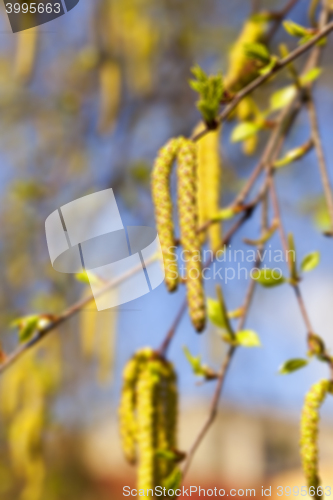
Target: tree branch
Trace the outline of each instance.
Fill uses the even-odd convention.
[[[235,95],[232,101],[231,101],[217,118],[217,123],[220,124],[226,120],[243,98],[250,94],[279,71],[284,68],[293,61],[305,53],[319,41],[330,33],[333,29],[333,21],[324,27],[306,43],[298,47],[286,57],[277,61],[274,67],[266,73],[260,76]],[[194,142],[198,140],[211,130],[207,127],[200,132],[192,135],[191,138]]]
[[[333,237],[333,199],[331,182],[330,181],[324,152],[322,142],[320,135],[316,108],[311,93],[309,92],[307,103],[307,107],[308,111],[311,128],[311,133],[317,155],[319,168],[321,177],[326,201],[329,213],[331,226],[330,231]]]

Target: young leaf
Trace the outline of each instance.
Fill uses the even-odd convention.
[[[90,271],[81,270],[83,271],[76,273],[75,277],[77,281],[81,282],[82,283],[90,285],[91,284],[102,285],[102,281],[100,278]]]
[[[298,358],[294,358],[296,359],[291,359],[282,364],[282,365],[279,369],[279,373],[282,374],[288,374],[298,370],[304,367],[309,363],[306,359]]]
[[[269,63],[271,58],[270,54],[267,48],[264,44],[258,43],[251,43],[245,45],[245,52],[248,58],[253,59],[259,60],[261,62],[265,64]]]
[[[256,240],[253,240],[246,238],[243,239],[244,243],[245,243],[252,246],[258,246],[262,244],[267,242],[273,236],[276,231],[278,227],[278,224],[276,220],[274,220],[270,228],[269,228],[264,232],[263,236]]]
[[[309,349],[308,356],[312,356],[314,355],[319,357],[323,355],[326,351],[326,347],[324,341],[317,335],[313,333],[309,333],[308,343]]]
[[[260,69],[259,68],[259,73],[262,75],[266,74],[273,70],[274,66],[275,68],[277,61],[278,63],[278,59],[275,55],[271,56],[270,62],[264,67]]]
[[[182,481],[182,473],[179,467],[175,467],[175,468],[171,473],[171,474],[164,479],[163,483],[163,487],[165,487],[166,491],[171,490],[175,491],[176,490],[180,488]]]
[[[304,272],[308,272],[314,269],[319,265],[320,259],[320,251],[316,251],[311,253],[304,257],[301,263],[301,270]]]
[[[201,361],[201,357],[199,356],[196,357],[191,354],[189,350],[185,345],[183,348],[183,350],[185,355],[192,368],[193,372],[197,375],[202,375],[202,368]]]
[[[218,221],[221,220],[227,220],[233,218],[236,214],[235,210],[232,208],[227,207],[227,208],[222,209],[214,216],[214,220]]]
[[[317,67],[315,68],[313,68],[300,78],[300,81],[301,85],[305,85],[314,81],[321,75],[322,71],[322,69]]]
[[[201,113],[204,120],[209,126],[214,124],[223,95],[224,91],[223,79],[221,74],[209,76],[197,65],[191,69],[191,70],[196,79],[189,81],[189,85],[199,94],[199,99],[197,102],[197,107]]]
[[[230,324],[228,314],[225,305],[224,301],[221,287],[217,287],[218,299],[219,300],[215,300],[211,298],[207,298],[207,311],[208,317],[213,324],[219,328],[223,329],[228,335],[229,340],[234,337],[234,333],[232,329]]]
[[[270,103],[270,107],[272,111],[275,111],[280,109],[284,107],[290,103],[295,96],[296,94],[296,88],[294,85],[290,85],[277,91],[271,96]]]
[[[296,249],[293,234],[289,232],[288,237],[288,242],[289,248],[288,259],[291,277],[291,279],[295,282],[297,282],[299,278],[298,276],[296,258]]]
[[[260,130],[260,126],[257,124],[253,122],[246,121],[241,123],[235,127],[231,135],[231,141],[234,142],[238,142],[243,141],[254,135]]]
[[[20,342],[25,342],[29,340],[34,334],[37,331],[40,319],[39,315],[33,315],[29,316],[23,317],[12,322],[10,326],[13,328],[18,327],[18,333]]]
[[[310,34],[309,29],[306,28],[292,21],[288,20],[287,20],[283,22],[283,25],[286,31],[292,36],[300,38],[303,37],[307,36]]]
[[[273,269],[265,268],[264,269],[258,270],[253,278],[255,280],[259,282],[262,286],[267,287],[274,287],[282,284],[285,282],[285,278],[280,273]]]
[[[290,151],[283,157],[275,162],[274,165],[275,168],[280,168],[300,159],[308,152],[312,149],[313,145],[313,141],[309,139],[305,144]]]
[[[260,347],[261,343],[259,337],[256,332],[255,332],[251,330],[244,330],[236,333],[236,340],[237,344],[241,345],[241,346],[250,348],[253,347]]]
[[[158,449],[155,454],[157,457],[166,459],[168,461],[172,462],[176,462],[178,457],[177,456],[172,450],[162,449]]]

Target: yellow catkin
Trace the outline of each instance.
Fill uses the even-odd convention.
[[[209,132],[198,141],[198,201],[199,227],[200,227],[215,216],[218,212],[220,203],[221,169],[222,167],[219,152],[219,130]],[[211,248],[215,253],[221,246],[222,237],[220,224],[212,224],[208,229],[208,234]]]
[[[146,496],[148,490],[153,490],[158,481],[158,458],[156,454],[158,431],[158,422],[157,415],[159,386],[160,382],[159,366],[157,361],[151,361],[144,367],[139,376],[137,387],[137,437],[139,461],[138,474],[138,490],[144,490]]]
[[[230,53],[229,60],[229,70],[224,80],[225,86],[230,92],[236,92],[251,82],[255,78],[259,75],[258,70],[260,66],[256,60],[248,58],[245,51],[245,45],[262,41],[266,31],[266,22],[254,19],[249,19],[245,23],[241,32]]]
[[[17,46],[14,63],[14,73],[15,77],[18,81],[22,83],[26,83],[30,80],[35,64],[37,49],[38,36],[38,32],[37,28],[30,28],[32,29],[25,30],[17,34]]]
[[[123,449],[126,457],[131,463],[138,462],[138,489],[146,491],[157,486],[163,486],[165,481],[175,469],[175,461],[172,457],[172,452],[177,451],[177,420],[178,402],[177,379],[173,364],[161,358],[149,348],[139,350],[125,367],[123,377],[123,386],[119,412],[120,420],[120,429]]]
[[[124,369],[123,376],[123,383],[119,409],[119,421],[122,446],[125,457],[129,463],[134,464],[136,461],[136,438],[137,428],[135,410],[136,412],[136,402],[137,398],[136,393],[136,387],[141,370],[143,369],[147,360],[152,357],[153,353],[152,349],[148,348],[143,348],[137,352],[133,358],[129,360]]]
[[[165,280],[168,290],[172,292],[177,289],[178,279],[178,268],[175,253],[175,245],[172,202],[170,190],[170,179],[173,163],[178,152],[180,141],[179,139],[171,139],[159,152],[154,164],[152,175],[152,194],[155,211],[155,216],[157,229],[161,245],[165,270]]]
[[[120,432],[121,436],[122,446],[125,457],[129,463],[134,464],[136,461],[136,448],[135,444],[136,436],[135,407],[136,402],[135,393],[135,386],[139,372],[139,365],[138,360],[135,358],[129,361],[124,369],[123,378],[123,385],[119,410]]]
[[[121,96],[121,73],[119,64],[111,60],[107,60],[102,63],[99,69],[100,99],[99,127],[99,132],[103,134],[111,131],[114,125],[115,119],[117,115]]]
[[[178,404],[177,378],[172,364],[168,362],[163,362],[161,365],[161,377],[159,389],[159,397],[157,410],[158,426],[158,450],[163,451],[173,451],[177,449],[177,426]],[[174,462],[171,460],[161,456],[158,461],[158,471],[160,483],[171,474],[174,467]]]
[[[318,472],[318,442],[319,410],[326,397],[327,393],[332,391],[332,382],[326,380],[322,380],[314,385],[312,387],[306,396],[301,418],[301,432],[300,447],[302,464],[308,487],[314,487],[315,491],[313,498],[319,500],[322,496],[317,494],[317,489],[320,484],[320,480]]]
[[[191,141],[186,139],[182,139],[178,157],[178,206],[181,241],[186,257],[186,279],[188,304],[191,320],[196,330],[200,332],[204,329],[206,316],[204,291],[203,287],[202,276],[200,248],[200,239],[197,232],[198,226],[197,180],[197,145]]]

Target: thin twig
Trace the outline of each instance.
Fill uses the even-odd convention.
[[[287,236],[284,229],[282,221],[280,209],[276,191],[274,179],[272,175],[269,178],[270,190],[274,216],[277,221],[280,235],[281,242],[285,255],[288,256],[289,248]],[[309,333],[313,332],[313,330],[309,316],[298,284],[291,281],[291,284],[295,292],[296,298],[305,324],[308,332]]]
[[[331,229],[333,235],[333,199],[331,182],[330,181],[324,152],[322,142],[319,131],[318,119],[317,114],[316,108],[311,94],[309,91],[307,102],[307,106],[311,128],[311,132],[318,160],[318,163],[320,172],[326,201],[330,217]]]
[[[79,312],[88,304],[111,289],[114,288],[134,275],[142,270],[142,266],[138,265],[106,284],[94,295],[92,293],[86,297],[78,301],[50,321],[45,327],[41,328],[35,336],[28,342],[19,346],[14,352],[6,356],[4,362],[0,364],[0,375],[26,352],[37,344],[42,341],[43,338],[67,320]],[[146,266],[153,262],[157,258],[154,256],[147,261]]]
[[[231,361],[235,352],[236,348],[235,346],[230,346],[227,354],[222,365],[220,373],[217,380],[218,380],[215,392],[212,400],[208,417],[189,451],[186,460],[184,464],[183,469],[182,477],[184,478],[187,473],[192,461],[195,454],[198,448],[214,420],[216,416],[221,393],[223,388],[227,372],[230,366]]]
[[[275,22],[269,32],[267,36],[267,40],[271,40],[274,36],[280,25],[283,20],[295,6],[298,2],[300,0],[289,0],[289,1],[286,5],[281,11],[276,14],[276,18]]]
[[[231,345],[228,350],[227,354],[222,364],[213,398],[211,404],[208,416],[188,453],[183,467],[183,471],[182,475],[183,479],[187,473],[197,450],[216,417],[220,398],[223,389],[226,376],[233,358],[237,349],[237,346]],[[242,309],[242,313],[237,330],[240,331],[244,326],[252,301],[256,285],[256,281],[251,279]],[[263,235],[267,229],[267,213],[268,209],[267,200],[267,191],[265,191],[265,195],[262,201],[262,217],[261,234]],[[262,260],[262,252],[265,244],[259,246],[256,261],[254,265],[255,268],[260,267]]]

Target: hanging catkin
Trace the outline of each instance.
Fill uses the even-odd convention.
[[[117,116],[121,97],[121,71],[118,63],[112,60],[107,60],[102,62],[99,68],[100,101],[99,122],[98,128],[101,134],[107,133],[111,131],[114,125],[115,120]]]
[[[168,290],[172,292],[177,289],[178,279],[178,269],[176,257],[174,250],[175,245],[173,216],[172,201],[170,191],[170,177],[173,164],[179,149],[180,139],[172,139],[160,150],[154,164],[152,175],[152,194],[155,211],[156,224],[162,250],[165,270],[165,280]]]
[[[220,188],[221,182],[221,164],[219,152],[219,130],[209,132],[198,141],[198,192],[198,225],[200,227],[212,219],[219,211]],[[215,253],[221,246],[222,237],[220,224],[214,223],[208,229],[208,234],[211,248]],[[200,237],[201,243],[203,240],[202,235]]]
[[[308,487],[315,487],[315,493],[312,498],[319,500],[322,495],[317,495],[317,489],[320,484],[320,480],[318,472],[318,436],[319,414],[319,410],[326,397],[327,393],[332,391],[332,382],[326,380],[322,380],[314,385],[312,387],[306,396],[301,419],[301,437],[300,444],[302,464]]]
[[[146,492],[149,489],[154,489],[158,482],[158,457],[156,456],[158,429],[157,409],[158,405],[158,395],[160,379],[158,369],[157,362],[153,361],[147,364],[140,374],[137,387],[137,438],[139,459],[138,478],[138,490],[142,489]]]
[[[202,277],[200,246],[200,239],[197,232],[198,226],[197,176],[197,145],[190,140],[182,139],[178,157],[178,206],[181,241],[186,257],[186,276],[187,294],[189,313],[193,324],[196,330],[201,333],[205,326],[205,301]]]
[[[177,378],[172,364],[161,358],[149,348],[139,350],[124,368],[123,386],[119,412],[120,420],[120,429],[123,449],[125,456],[131,463],[138,462],[138,489],[146,491],[163,485],[165,481],[175,469],[175,460],[170,459],[170,453],[176,451],[177,445],[176,433],[177,429],[177,409],[178,405]]]
[[[260,65],[257,60],[249,58],[246,53],[246,45],[253,43],[262,42],[266,31],[267,22],[260,19],[250,18],[244,25],[242,30],[230,53],[229,60],[229,70],[224,81],[225,87],[232,92],[236,92],[245,86],[258,76],[258,72]]]
[[[136,399],[135,392],[135,387],[139,372],[139,363],[137,358],[133,358],[126,364],[123,374],[123,385],[119,411],[121,441],[122,439],[122,446],[126,460],[133,465],[136,461],[136,448],[135,439],[136,433],[135,410]]]
[[[30,79],[32,75],[34,68],[36,59],[38,38],[38,32],[37,28],[31,28],[18,33],[17,36],[17,47],[14,62],[14,75],[17,80],[21,83],[27,83]]]

